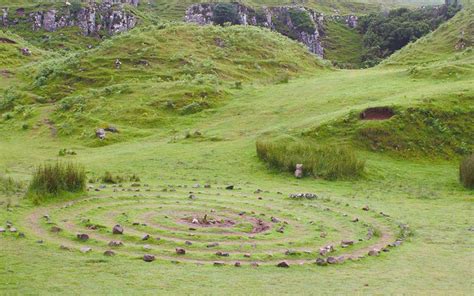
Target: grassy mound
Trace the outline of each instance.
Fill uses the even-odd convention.
[[[360,112],[352,112],[345,118],[318,127],[304,133],[319,142],[337,141],[376,152],[389,152],[405,157],[452,157],[456,155],[463,155],[474,151],[474,141],[472,137],[474,133],[474,110],[472,104],[474,97],[469,96],[454,106],[427,104],[406,108],[398,107],[394,109],[395,115],[387,120],[360,120]]]
[[[319,145],[309,139],[300,139],[288,136],[281,136],[276,138],[262,137],[257,140],[256,147],[259,158],[268,163],[270,167],[289,172],[294,172],[297,164],[303,164],[303,174],[330,180],[343,179],[352,179],[360,177],[363,173],[365,164],[363,161],[358,160],[354,152],[348,148],[326,145]]]

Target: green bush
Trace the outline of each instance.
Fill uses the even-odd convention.
[[[358,160],[355,154],[350,148],[325,145],[326,146],[316,145],[312,140],[302,140],[289,137],[270,138],[264,137],[257,140],[256,146],[258,157],[268,163],[270,167],[278,169],[282,171],[294,172],[296,164],[303,164],[303,170],[304,174],[329,180],[344,179],[351,179],[361,177],[364,171],[365,162]]]
[[[219,25],[223,25],[227,23],[235,24],[239,24],[238,14],[236,5],[235,5],[231,3],[220,3],[216,5],[215,6],[213,10],[213,21],[214,23]]]
[[[467,188],[474,189],[474,153],[469,156],[464,158],[461,162],[459,171],[460,173],[460,180],[463,186]]]
[[[78,165],[71,163],[66,163],[58,162],[54,164],[44,164],[37,167],[32,179],[28,188],[28,196],[35,201],[51,198],[55,198],[64,193],[79,193],[85,191],[86,180],[86,176],[84,168]]]
[[[309,14],[306,10],[295,8],[291,8],[289,11],[289,15],[291,20],[293,24],[298,30],[299,31],[303,31],[309,34],[313,34],[314,33],[316,28],[314,23]]]

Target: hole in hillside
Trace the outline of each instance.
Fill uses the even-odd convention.
[[[394,116],[395,115],[394,110],[388,107],[371,107],[373,108],[368,108],[363,111],[360,115],[360,119],[363,120],[385,120],[390,118]]]
[[[0,43],[16,44],[17,43],[13,40],[7,38],[1,37],[0,38]]]

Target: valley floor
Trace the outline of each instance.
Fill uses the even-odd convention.
[[[106,258],[100,253],[81,254],[62,251],[55,242],[38,236],[34,230],[29,228],[28,215],[35,207],[19,196],[0,196],[0,223],[10,220],[27,237],[19,238],[10,234],[0,234],[0,294],[84,294],[228,294],[232,295],[299,294],[382,294],[463,295],[472,294],[474,273],[473,192],[462,188],[458,181],[458,160],[430,160],[404,159],[389,155],[360,151],[360,156],[367,160],[367,175],[363,180],[330,182],[308,178],[297,180],[290,175],[270,171],[255,155],[255,138],[265,131],[293,131],[326,122],[343,115],[351,110],[380,105],[409,105],[432,98],[466,96],[472,95],[472,79],[467,78],[456,80],[412,79],[405,70],[372,69],[355,71],[334,71],[293,80],[288,83],[271,86],[249,86],[236,93],[224,106],[196,114],[170,128],[153,128],[153,136],[93,149],[65,137],[45,137],[45,131],[29,131],[22,134],[0,126],[0,170],[16,178],[27,180],[34,166],[46,160],[56,160],[59,148],[74,149],[78,155],[69,158],[85,165],[90,175],[99,176],[105,171],[128,174],[135,173],[155,191],[170,185],[188,185],[210,183],[217,187],[232,184],[242,188],[243,193],[256,198],[255,189],[264,189],[262,206],[280,206],[290,193],[309,192],[360,208],[367,205],[409,225],[413,233],[402,246],[380,256],[333,266],[319,267],[314,264],[294,265],[287,269],[268,266],[235,268],[231,266],[217,267],[207,264],[201,266],[189,263],[172,264],[164,259],[148,264],[137,258],[122,256]],[[243,200],[242,196],[227,194],[214,201],[222,206]],[[185,139],[181,136],[188,131],[200,130],[205,137],[201,139]],[[176,191],[176,200],[187,200],[186,189]],[[89,192],[90,197],[112,194],[110,186],[101,193]],[[43,238],[44,244],[36,243]],[[8,211],[7,203],[13,206]]]

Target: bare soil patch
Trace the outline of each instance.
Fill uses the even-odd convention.
[[[392,108],[388,107],[371,107],[373,108],[368,108],[363,111],[360,115],[360,119],[363,120],[384,120],[389,119],[395,115],[395,113]]]

